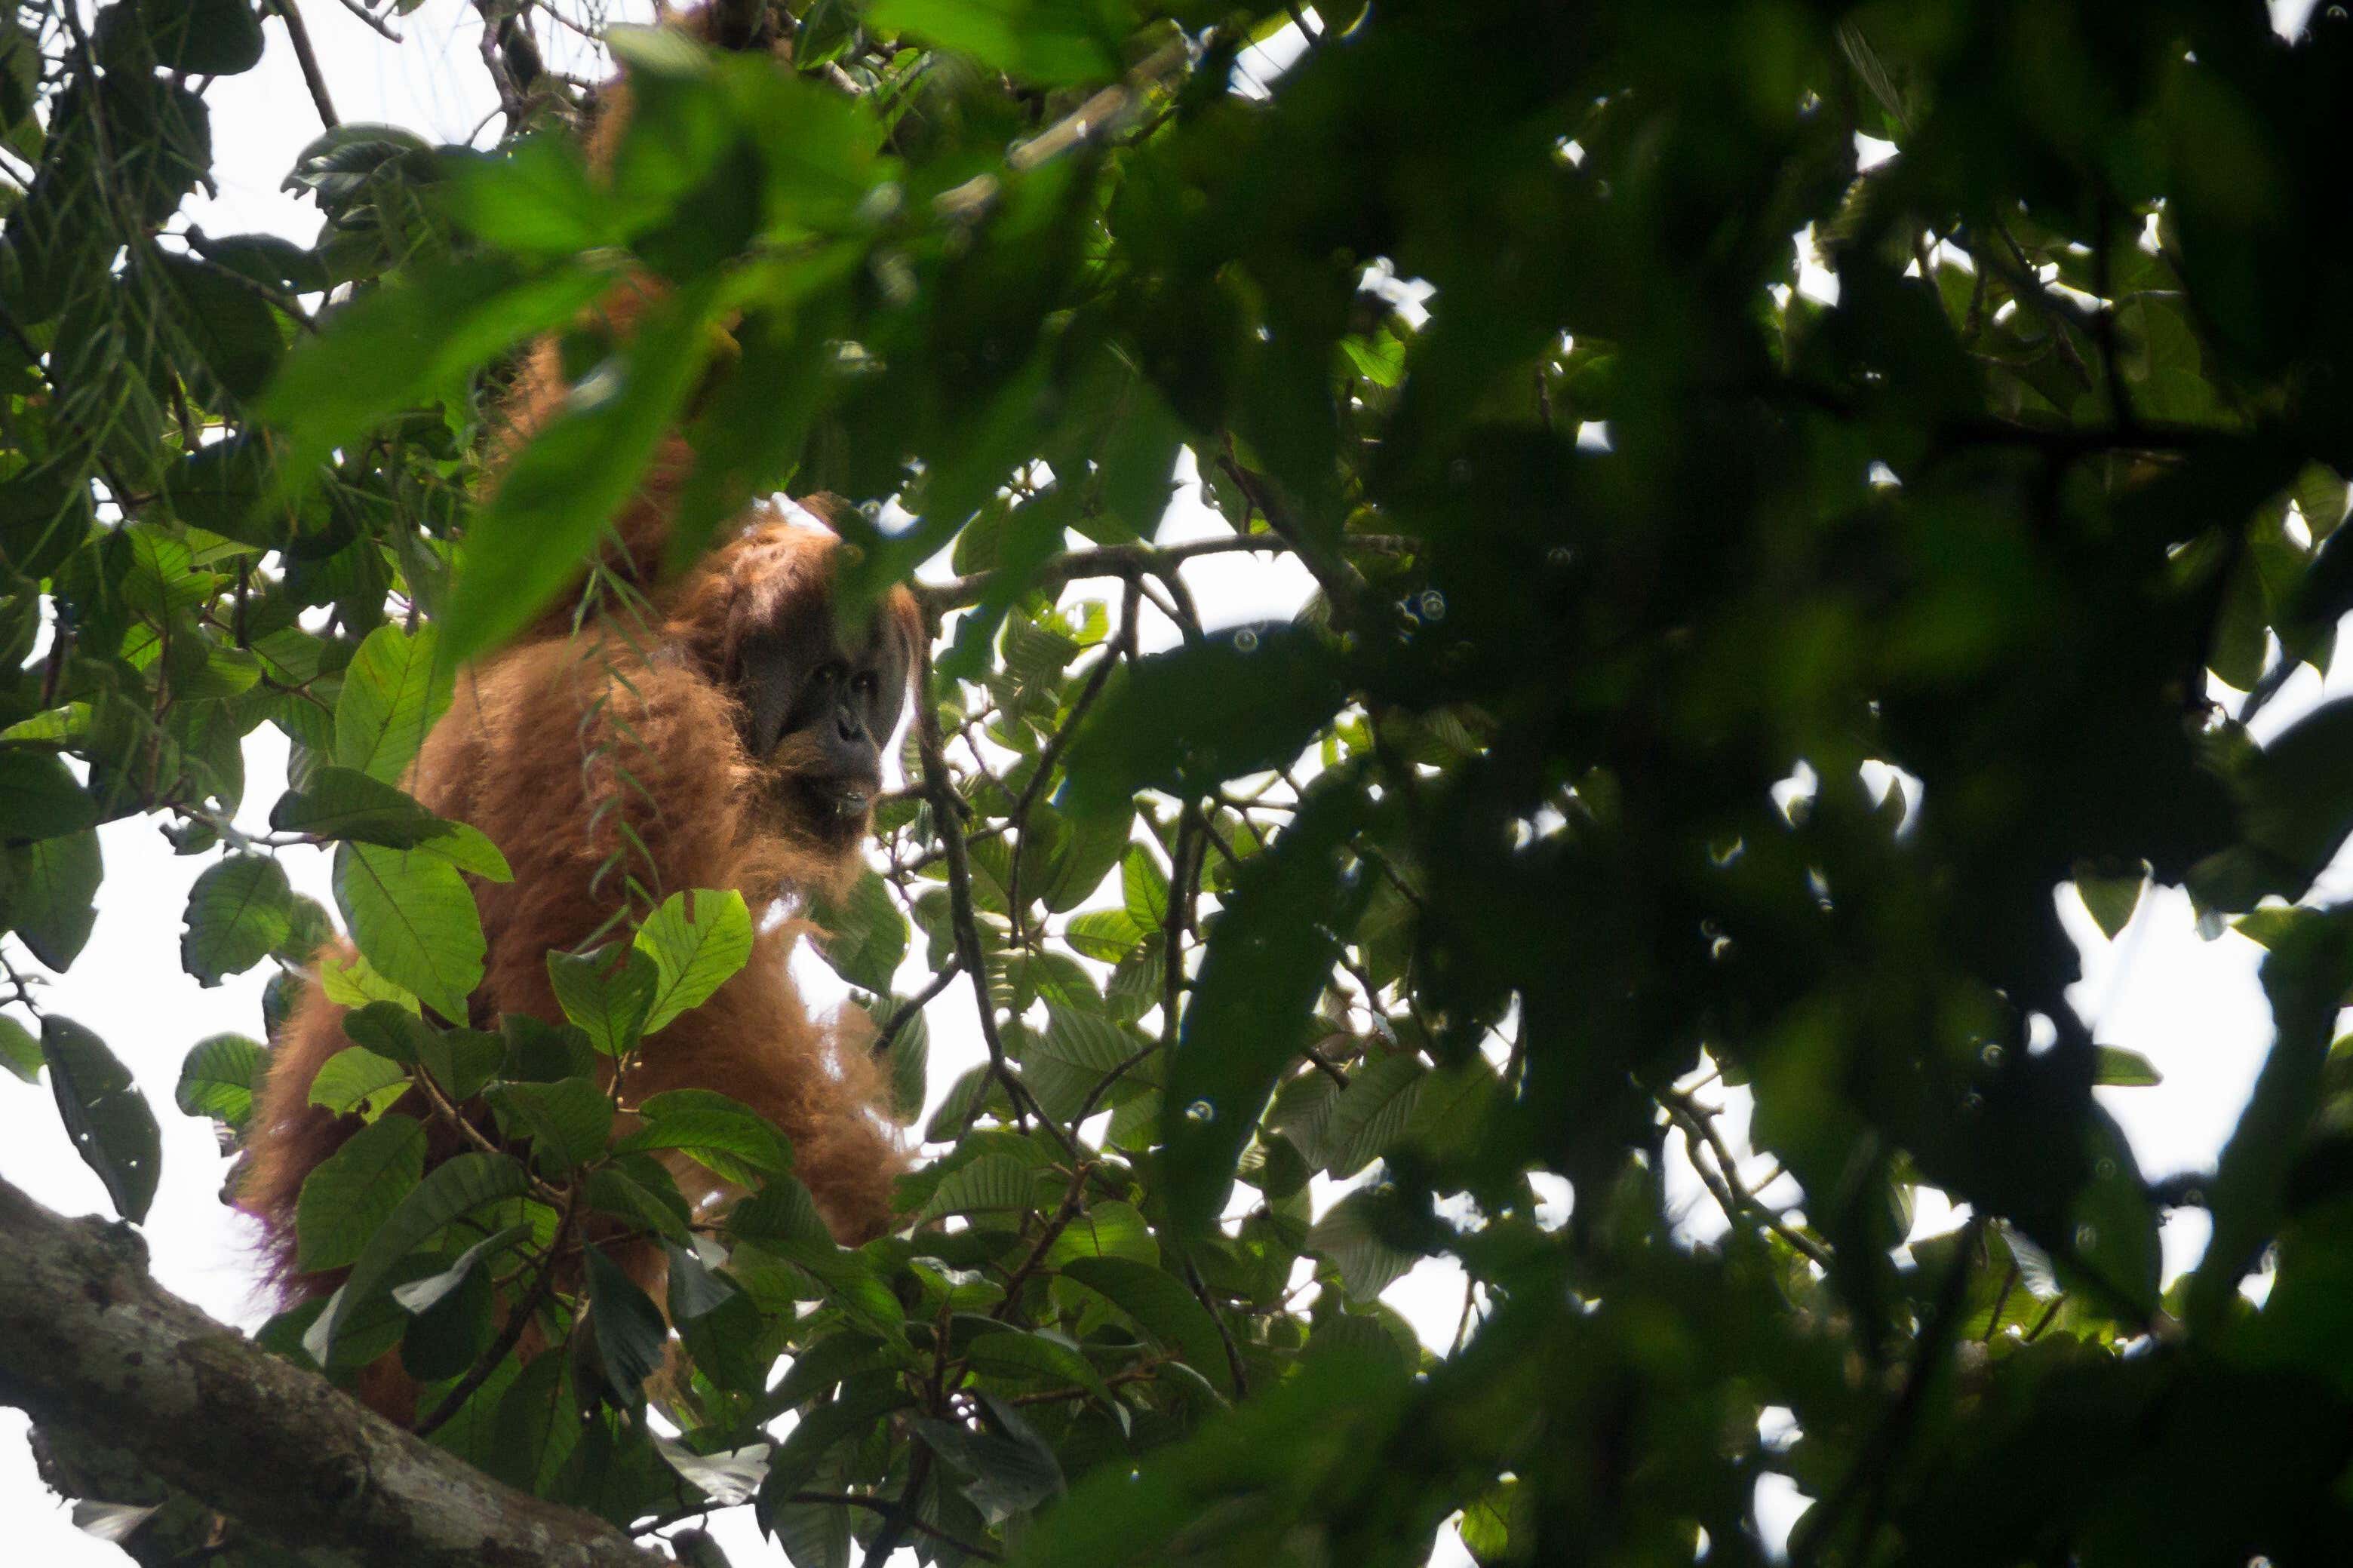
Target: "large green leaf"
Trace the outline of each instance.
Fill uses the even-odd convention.
[[[1111,681],[1070,750],[1063,805],[1077,818],[1116,814],[1145,787],[1196,795],[1242,773],[1292,763],[1346,696],[1343,668],[1329,647],[1312,630],[1290,626],[1244,626],[1188,647],[1140,661]]]
[[[740,891],[701,889],[672,894],[641,924],[633,944],[652,958],[659,978],[640,1031],[648,1036],[659,1030],[683,1011],[701,1005],[747,963],[753,950],[754,931],[750,913]]]
[[[356,1115],[371,1121],[404,1094],[411,1081],[406,1068],[400,1064],[355,1045],[338,1051],[321,1066],[309,1089],[308,1102],[339,1115]]]
[[[324,838],[366,842],[394,848],[410,848],[445,833],[449,826],[390,782],[353,768],[322,764],[310,770],[301,788],[290,790],[273,807],[269,823],[280,831],[313,834]]]
[[[425,1125],[407,1116],[387,1115],[355,1132],[305,1178],[297,1205],[298,1265],[308,1272],[346,1267],[357,1261],[377,1231],[417,1184],[423,1173],[427,1145]]]
[[[1356,826],[1362,803],[1335,782],[1305,802],[1288,831],[1247,867],[1209,942],[1191,1005],[1185,1013],[1176,1050],[1167,1067],[1169,1182],[1172,1214],[1187,1227],[1207,1227],[1221,1210],[1240,1154],[1282,1070],[1300,1053],[1304,1016],[1338,956],[1349,882],[1340,851]]]
[[[480,652],[522,626],[565,584],[604,526],[627,500],[702,371],[715,293],[708,282],[684,289],[649,309],[628,346],[575,389],[563,409],[510,463],[489,503],[475,519],[446,623],[453,650],[462,658]]]
[[[824,932],[815,944],[828,963],[850,984],[878,994],[887,993],[907,947],[908,927],[882,879],[871,870],[862,875],[841,900],[818,900],[810,913]]]
[[[0,1065],[26,1082],[37,1082],[43,1061],[41,1047],[38,1039],[14,1019],[0,1015]]]
[[[1217,1322],[1183,1283],[1165,1270],[1130,1257],[1072,1257],[1061,1266],[1062,1276],[1101,1295],[1152,1338],[1180,1357],[1229,1398],[1236,1392]]]
[[[74,834],[95,825],[97,806],[57,754],[44,750],[11,747],[0,749],[0,798],[8,802],[8,816],[0,829],[0,841],[12,845]]]
[[[253,853],[229,856],[208,868],[191,888],[181,942],[182,967],[206,987],[219,984],[226,975],[242,973],[283,946],[291,931],[291,891],[285,871],[274,858]]]
[[[332,451],[364,434],[374,422],[460,380],[472,366],[531,334],[561,324],[592,301],[609,281],[599,272],[570,266],[535,274],[503,258],[485,257],[420,270],[396,284],[373,291],[338,312],[327,335],[298,345],[289,355],[259,407],[261,416],[290,429],[295,445],[286,470],[300,481]]]
[[[248,0],[138,0],[137,11],[154,47],[157,62],[166,69],[199,76],[229,76],[250,70],[262,60],[264,41],[259,19]]]
[[[370,634],[346,670],[335,716],[335,763],[385,784],[397,784],[437,720],[451,702],[455,672],[432,626],[419,627],[413,635],[386,625]]]
[[[95,898],[103,875],[98,832],[87,830],[0,850],[0,922],[16,934],[41,963],[58,972],[69,968],[86,944],[96,921]]]
[[[598,1247],[591,1243],[584,1247],[590,1309],[589,1322],[599,1366],[607,1383],[626,1405],[635,1406],[642,1401],[644,1382],[662,1366],[669,1329],[660,1309]]]
[[[468,998],[482,978],[485,944],[475,900],[456,867],[422,850],[401,851],[363,843],[345,843],[337,849],[334,872],[335,894],[356,946],[381,974],[412,993],[448,1020],[462,1021],[468,1017]]]
[[[614,942],[605,944],[584,954],[548,953],[547,962],[553,989],[568,1019],[586,1034],[595,1048],[609,1056],[621,1056],[636,1047],[661,984],[660,968],[643,948]]]
[[[510,1083],[491,1085],[487,1094],[512,1133],[528,1133],[536,1151],[558,1173],[603,1152],[615,1121],[612,1098],[586,1079],[572,1078],[547,1083]]]
[[[240,1131],[247,1123],[269,1059],[268,1048],[249,1037],[224,1033],[201,1041],[185,1057],[175,1095],[175,1102],[185,1114],[207,1116]]]
[[[756,1185],[764,1176],[789,1172],[793,1163],[792,1149],[784,1135],[747,1107],[717,1091],[682,1089],[652,1095],[637,1108],[645,1124],[615,1144],[617,1153],[676,1149],[726,1180],[748,1186]]]
[[[144,1220],[161,1176],[160,1131],[149,1106],[126,1068],[94,1033],[57,1014],[42,1018],[41,1043],[59,1114],[79,1154],[102,1182],[118,1214],[134,1223]]]
[[[337,1332],[385,1291],[400,1261],[452,1222],[501,1201],[522,1195],[528,1188],[528,1176],[520,1163],[506,1154],[468,1152],[435,1166],[394,1205],[365,1243],[344,1282],[303,1336],[303,1346],[322,1366],[330,1363]]]
[[[865,13],[872,27],[915,35],[934,45],[971,56],[994,68],[1036,85],[1051,86],[1109,80],[1119,72],[1120,47],[1134,22],[1124,6],[1078,0],[874,0]]]

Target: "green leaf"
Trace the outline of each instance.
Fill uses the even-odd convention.
[[[282,946],[291,931],[291,890],[285,871],[274,858],[253,853],[226,857],[203,873],[190,889],[180,952],[183,968],[204,986],[217,986],[227,974],[242,973]]]
[[[794,1160],[790,1144],[785,1136],[751,1109],[723,1094],[704,1089],[681,1089],[652,1095],[637,1109],[645,1124],[614,1145],[617,1153],[677,1149],[724,1179],[747,1187],[757,1185],[763,1176],[789,1173]]]
[[[621,1057],[637,1047],[661,983],[659,967],[649,954],[636,946],[609,942],[581,955],[550,952],[547,961],[553,989],[568,1019],[586,1033],[594,1047],[607,1056]]]
[[[447,386],[461,384],[473,368],[533,333],[559,327],[590,304],[610,283],[603,272],[565,265],[536,275],[505,257],[485,257],[427,268],[365,294],[336,312],[325,334],[295,344],[256,411],[259,418],[286,428],[294,443],[283,470],[301,483],[332,452],[362,437],[376,421]]]
[[[60,758],[49,751],[18,747],[0,748],[0,799],[9,803],[5,824],[0,824],[0,843],[16,845],[78,833],[96,824],[97,807]]]
[[[1124,1257],[1072,1258],[1062,1266],[1062,1276],[1100,1295],[1149,1337],[1181,1358],[1229,1399],[1234,1395],[1231,1370],[1216,1321],[1181,1281],[1158,1268]]]
[[[2147,1323],[2158,1304],[2160,1258],[2158,1214],[2125,1136],[2112,1117],[2095,1104],[2089,1111],[2086,1142],[2091,1177],[2076,1194],[2071,1215],[2070,1247],[2060,1256],[2063,1282],[2073,1289],[2087,1282],[2096,1286],[2095,1300],[2121,1325],[2134,1329]]]
[[[511,460],[492,498],[473,520],[446,622],[454,652],[461,658],[480,653],[526,623],[569,579],[604,526],[629,498],[661,437],[670,429],[704,366],[715,287],[708,281],[688,286],[652,307],[617,358],[574,388],[562,411]]]
[[[374,1121],[410,1086],[407,1071],[397,1062],[354,1045],[340,1050],[321,1065],[309,1091],[309,1102],[339,1115],[351,1114]]]
[[[1355,829],[1363,803],[1329,773],[1303,802],[1289,830],[1246,865],[1208,943],[1191,1005],[1184,1013],[1177,1047],[1167,1068],[1169,1198],[1172,1217],[1188,1228],[1207,1228],[1222,1209],[1241,1152],[1280,1076],[1299,1053],[1301,1026],[1340,952],[1337,931],[1349,928],[1351,894],[1339,853]]]
[[[610,197],[592,184],[575,137],[542,132],[510,142],[497,155],[453,162],[448,200],[452,212],[469,229],[500,251],[559,262],[612,242]]]
[[[1105,963],[1116,963],[1131,952],[1145,934],[1132,914],[1124,909],[1090,910],[1071,917],[1064,928],[1064,937],[1071,948],[1082,955]]]
[[[447,1019],[462,1022],[468,1016],[468,998],[482,979],[485,942],[474,898],[456,868],[420,850],[400,851],[366,844],[346,843],[338,847],[334,868],[335,894],[354,942],[380,974],[414,994]]]
[[[501,852],[480,831],[464,823],[446,823],[441,832],[419,843],[417,852],[447,862],[460,871],[501,883],[512,881],[512,872]]]
[[[20,1024],[4,1016],[0,1016],[0,1068],[5,1068],[26,1082],[37,1082],[43,1060],[39,1041]]]
[[[424,1047],[434,1032],[414,1012],[393,1001],[373,1001],[353,1006],[345,1014],[343,1023],[345,1037],[380,1057],[406,1067],[418,1066]]]
[[[1134,818],[1113,811],[1071,823],[1067,841],[1058,853],[1039,891],[1047,909],[1059,913],[1072,910],[1091,897],[1114,866],[1120,865],[1128,849]]]
[[[365,1008],[380,1003],[395,1005],[413,1016],[419,1012],[416,994],[382,977],[361,954],[331,952],[321,960],[318,972],[321,988],[330,1001],[348,1008]]]
[[[258,1042],[240,1035],[222,1034],[206,1037],[191,1049],[184,1059],[174,1100],[184,1114],[210,1117],[238,1131],[244,1130],[269,1060],[269,1051]],[[0,1059],[5,1059],[5,1045],[0,1045]]]
[[[754,943],[753,922],[741,892],[702,889],[671,894],[645,921],[634,938],[634,945],[651,958],[659,977],[640,1032],[655,1034],[683,1011],[701,1005],[748,962]]]
[[[633,1163],[630,1170],[618,1163],[601,1164],[590,1173],[586,1189],[586,1200],[593,1210],[622,1218],[634,1227],[680,1242],[689,1238],[690,1208],[662,1168],[649,1158]]]
[[[464,1101],[477,1095],[506,1059],[506,1042],[501,1036],[463,1026],[426,1031],[419,1042],[419,1062],[453,1100]]]
[[[913,34],[939,47],[971,56],[988,67],[1040,87],[1108,81],[1119,75],[1119,48],[1134,22],[1124,5],[1072,0],[872,0],[864,16],[870,31]]]
[[[908,945],[908,927],[882,879],[870,868],[861,875],[841,901],[813,900],[810,916],[825,933],[815,943],[822,956],[847,981],[868,991],[886,994]]]
[[[42,963],[55,972],[69,969],[86,943],[96,921],[95,898],[103,875],[98,832],[90,830],[0,850],[0,925],[12,930]]]
[[[987,1153],[950,1173],[939,1184],[919,1217],[927,1220],[952,1215],[992,1215],[1018,1222],[1021,1215],[1039,1206],[1037,1177],[1030,1167],[1007,1153]]]
[[[311,834],[324,838],[365,842],[396,849],[412,848],[449,830],[450,825],[431,813],[395,784],[352,768],[322,764],[309,771],[301,788],[288,791],[272,808],[269,825],[278,831]]]
[[[248,71],[260,62],[265,46],[259,20],[249,0],[137,0],[137,9],[155,52],[157,64],[165,69],[197,76],[228,76]]]
[[[1328,1173],[1336,1177],[1351,1177],[1391,1146],[1410,1121],[1428,1068],[1412,1054],[1399,1053],[1366,1061],[1356,1069],[1349,1082],[1333,1104],[1323,1143]]]
[[[1300,626],[1235,627],[1200,643],[1139,661],[1113,676],[1069,750],[1062,806],[1074,819],[1118,813],[1144,788],[1160,789],[1182,798],[1197,797],[1240,774],[1289,763],[1297,758],[1345,698],[1346,686],[1338,658],[1314,633]]]
[[[980,1430],[931,1417],[917,1417],[913,1424],[933,1451],[974,1479],[962,1489],[992,1527],[1061,1494],[1067,1486],[1053,1451],[1010,1405],[984,1391],[977,1394],[993,1429]]]
[[[590,1307],[588,1321],[593,1335],[598,1365],[608,1385],[633,1409],[644,1402],[643,1384],[662,1366],[670,1328],[659,1308],[598,1247],[592,1243],[584,1246]]]
[[[192,258],[159,253],[157,259],[188,342],[218,386],[237,399],[259,395],[280,364],[286,348],[276,311],[261,295],[233,273]],[[244,11],[239,0],[214,0]]]
[[[1125,914],[1141,932],[1158,932],[1166,928],[1170,893],[1168,879],[1149,849],[1140,843],[1128,847],[1122,859],[1122,888]]]
[[[446,1270],[395,1288],[391,1294],[397,1306],[413,1314],[424,1314],[466,1282],[480,1263],[504,1247],[533,1235],[528,1225],[516,1225],[499,1230],[466,1249]]]
[[[506,1083],[491,1085],[487,1095],[511,1132],[528,1131],[537,1151],[560,1173],[603,1152],[611,1134],[615,1112],[611,1098],[586,1079],[572,1078],[546,1083]]]
[[[2262,979],[2273,1010],[2274,1039],[2239,1123],[2222,1152],[2211,1189],[2211,1238],[2190,1283],[2185,1311],[2191,1332],[2212,1331],[2237,1294],[2238,1282],[2274,1230],[2282,1192],[2320,1093],[2322,1067],[2331,1044],[2338,1002],[2353,980],[2353,913],[2314,914],[2275,941],[2262,967]]]
[[[965,1345],[963,1352],[974,1370],[995,1376],[1038,1380],[1084,1388],[1101,1397],[1109,1397],[1100,1373],[1077,1352],[1060,1340],[1037,1333],[1016,1331],[999,1331],[979,1334]]]
[[[2146,882],[2145,876],[2110,877],[2078,875],[2074,884],[2079,896],[2105,936],[2113,942],[2131,919],[2141,900]]]
[[[352,1135],[304,1179],[297,1205],[298,1267],[307,1272],[346,1267],[357,1261],[381,1226],[415,1188],[423,1173],[428,1141],[425,1125],[405,1115],[386,1115]]]
[[[522,1164],[506,1154],[468,1152],[435,1166],[392,1209],[361,1251],[343,1284],[302,1339],[305,1349],[321,1366],[329,1365],[338,1331],[387,1289],[396,1268],[415,1249],[453,1221],[491,1205],[521,1196],[528,1190],[528,1177]]]
[[[153,1115],[127,1069],[95,1034],[61,1016],[48,1014],[42,1018],[41,1045],[59,1113],[77,1152],[104,1184],[119,1215],[135,1224],[144,1220],[155,1192],[160,1173],[160,1131]]]
[[[1077,1215],[1055,1239],[1045,1258],[1049,1266],[1059,1267],[1080,1258],[1120,1258],[1155,1267],[1161,1262],[1158,1245],[1142,1214],[1133,1205],[1114,1200],[1096,1204]]]
[[[2162,1083],[2163,1077],[2143,1055],[2125,1048],[2103,1045],[2095,1047],[2094,1085],[2108,1087],[2153,1087]]]
[[[1343,1476],[1358,1477],[1348,1458],[1383,1454],[1396,1436],[1415,1388],[1395,1353],[1358,1354],[1344,1348],[1300,1367],[1296,1373],[1191,1436],[1145,1457],[1140,1465],[1102,1464],[1023,1538],[1024,1568],[1100,1568],[1103,1563],[1152,1562],[1170,1556],[1166,1543],[1242,1504],[1255,1516],[1285,1522],[1297,1515],[1293,1499],[1316,1498]],[[1417,1561],[1427,1552],[1407,1548]]]
[[[454,664],[444,658],[435,627],[427,623],[412,635],[388,625],[371,632],[346,670],[335,713],[335,763],[385,784],[396,785],[433,725],[448,707],[454,692]]]
[[[1377,1218],[1378,1198],[1368,1191],[1349,1193],[1320,1219],[1310,1231],[1306,1247],[1336,1267],[1351,1300],[1370,1300],[1413,1267],[1418,1256],[1391,1245],[1380,1233]]]

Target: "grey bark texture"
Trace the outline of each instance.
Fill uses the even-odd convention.
[[[143,1242],[130,1226],[94,1219],[67,1220],[0,1180],[0,1404],[24,1408],[37,1424],[79,1434],[132,1457],[172,1486],[286,1549],[326,1547],[359,1564],[424,1568],[673,1568],[670,1559],[641,1547],[596,1517],[518,1493],[366,1409],[314,1374],[271,1356],[153,1281]]]

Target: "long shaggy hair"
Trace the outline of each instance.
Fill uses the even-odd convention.
[[[682,436],[670,435],[615,526],[607,571],[646,593],[642,619],[617,612],[573,632],[569,610],[550,611],[518,642],[461,674],[455,703],[426,740],[408,784],[427,809],[480,828],[503,852],[514,875],[511,883],[473,882],[487,942],[486,973],[464,1022],[488,1027],[511,1012],[562,1023],[545,963],[548,952],[575,949],[612,925],[630,878],[659,896],[691,889],[739,889],[754,910],[842,889],[859,874],[863,835],[807,822],[792,804],[793,746],[757,758],[744,742],[741,653],[747,639],[803,616],[831,617],[832,534],[788,520],[776,507],[756,508],[729,540],[673,584],[656,583],[679,491],[694,458]],[[765,920],[749,963],[706,1001],[648,1042],[620,1087],[624,1108],[660,1090],[690,1087],[723,1091],[763,1113],[792,1138],[797,1167],[837,1237],[854,1244],[885,1228],[891,1186],[905,1160],[877,1110],[881,1089],[860,1014],[828,1023],[812,1018],[787,971],[804,921]],[[361,1125],[308,1102],[319,1067],[345,1046],[343,1011],[312,982],[280,1032],[251,1128],[237,1203],[262,1222],[264,1250],[282,1298],[299,1300],[332,1289],[337,1274],[303,1275],[296,1266],[295,1214],[303,1180]],[[556,343],[546,341],[528,356],[492,449],[488,483],[568,395]],[[887,635],[902,639],[910,668],[923,626],[913,598],[901,588],[882,606]],[[652,286],[633,280],[597,308],[603,330],[625,336]],[[592,144],[592,162],[605,163],[626,100],[617,89]],[[435,1121],[429,1158],[445,1159],[461,1146],[459,1131]]]

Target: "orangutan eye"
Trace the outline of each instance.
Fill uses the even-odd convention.
[[[879,689],[879,680],[872,671],[860,671],[852,679],[852,690],[860,698],[871,701],[876,695]]]

